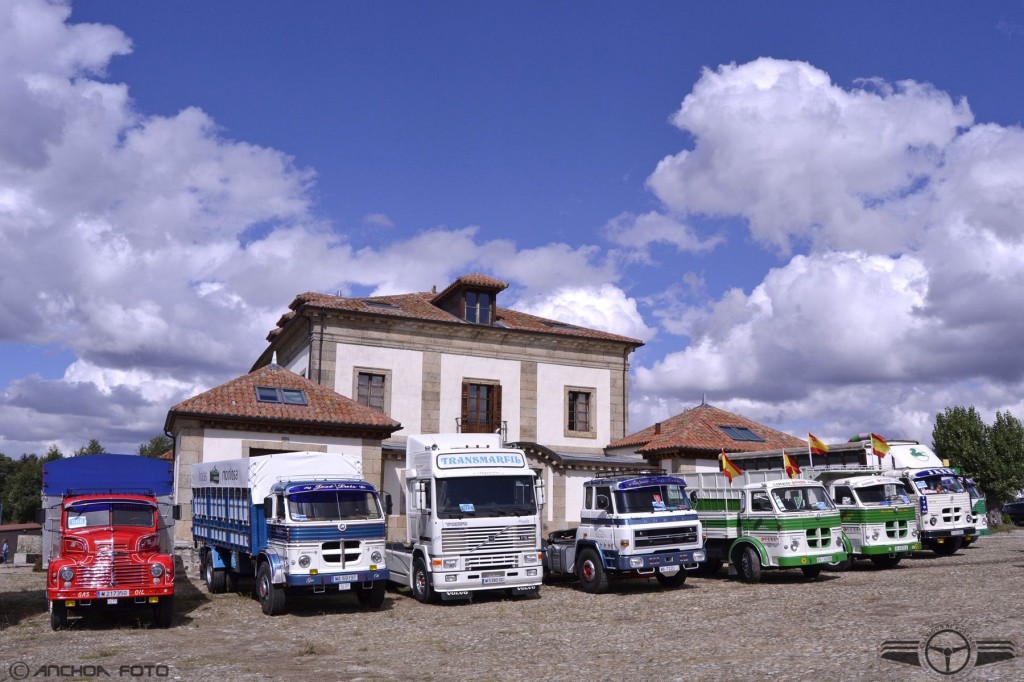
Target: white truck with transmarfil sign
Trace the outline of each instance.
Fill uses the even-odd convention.
[[[551,532],[544,548],[544,566],[548,577],[576,576],[585,592],[598,593],[606,592],[612,579],[655,577],[662,586],[672,588],[681,586],[685,582],[687,570],[695,570],[704,559],[701,524],[685,493],[686,481],[679,477],[663,475],[621,476],[593,479],[584,483],[584,500],[579,527]]]
[[[406,466],[403,472],[407,537],[404,542],[388,542],[386,554],[391,581],[410,588],[417,601],[469,600],[476,591],[503,590],[513,595],[537,596],[543,579],[540,544],[540,506],[543,501],[535,472],[529,468],[524,451],[505,447],[498,434],[412,434],[407,439]]]

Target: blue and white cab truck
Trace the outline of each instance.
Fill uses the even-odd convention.
[[[543,579],[540,546],[540,508],[543,502],[541,487],[522,450],[505,447],[498,433],[412,434],[407,439],[405,468],[399,472],[404,481],[406,541],[388,543],[386,553],[391,582],[410,588],[416,600],[426,603],[436,600],[470,600],[475,592],[502,590],[513,596],[537,596]]]
[[[544,546],[544,566],[547,577],[576,576],[584,592],[605,593],[613,579],[655,577],[662,586],[672,588],[680,586],[685,582],[687,570],[695,570],[706,558],[703,547],[702,526],[685,493],[686,483],[683,478],[665,475],[623,476],[593,479],[584,483],[584,499],[580,525],[576,528],[551,532]]]
[[[388,573],[384,559],[385,519],[376,488],[363,480],[360,456],[332,453],[294,452],[192,465],[192,534],[200,555],[200,571],[211,594],[237,589],[239,575],[256,576],[258,597],[264,614],[277,615],[285,611],[287,593],[300,591],[318,593],[345,591],[354,593],[362,605],[376,609],[383,604]]]

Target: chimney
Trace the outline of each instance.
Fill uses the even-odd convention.
[[[660,435],[661,431],[661,422],[657,422],[654,426],[654,434],[656,435]]]

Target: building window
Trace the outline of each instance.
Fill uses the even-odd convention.
[[[750,429],[746,427],[722,426],[718,427],[735,441],[748,442],[765,442],[764,439],[756,434]]]
[[[385,376],[380,374],[365,373],[359,372],[357,380],[358,384],[357,389],[357,402],[381,412],[384,412],[385,402]]]
[[[356,367],[354,370],[352,395],[357,402],[385,414],[390,414],[391,408],[390,402],[391,390],[391,374],[390,370]]]
[[[256,386],[256,397],[258,402],[271,403],[281,403],[295,405],[308,405],[305,391],[301,389],[278,388],[274,387]]]
[[[491,433],[499,431],[501,424],[501,385],[492,383],[476,383],[467,381],[462,384],[462,402],[461,419],[459,425],[460,432],[469,433]]]
[[[492,316],[493,297],[491,293],[472,291],[467,291],[465,297],[465,318],[468,322],[485,325],[490,325]]]
[[[569,437],[575,437],[596,438],[596,392],[594,388],[566,387],[565,392],[565,435]]]

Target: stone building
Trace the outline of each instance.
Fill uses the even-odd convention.
[[[440,291],[358,298],[309,293],[298,295],[268,337],[269,345],[253,368],[265,367],[276,356],[285,368],[400,423],[381,446],[381,487],[399,501],[401,494],[398,471],[403,465],[405,435],[413,433],[500,432],[506,441],[524,449],[541,474],[547,493],[545,530],[578,521],[583,480],[597,474],[647,467],[641,456],[609,454],[603,448],[627,434],[629,356],[643,343],[639,340],[542,318],[499,306],[499,298],[507,283],[488,276],[474,273],[460,277]]]

